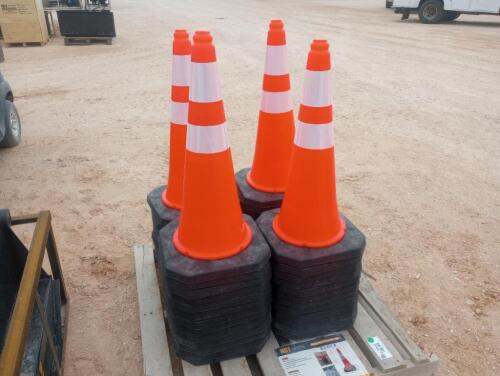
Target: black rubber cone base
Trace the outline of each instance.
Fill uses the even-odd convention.
[[[251,243],[245,250],[234,256],[220,260],[197,260],[186,256],[176,250],[172,242],[173,235],[178,226],[178,220],[172,222],[160,231],[159,244],[160,254],[163,258],[165,270],[165,275],[189,285],[206,286],[210,286],[210,281],[219,281],[224,280],[231,284],[239,282],[239,278],[248,273],[260,271],[269,266],[270,250],[266,240],[253,220],[249,217],[245,215],[245,220],[252,230],[253,235]]]
[[[315,337],[322,334],[346,329],[353,324],[357,313],[357,298],[359,281],[361,273],[362,257],[365,245],[365,239],[363,235],[347,218],[343,216],[346,226],[346,234],[340,242],[332,246],[314,249],[294,246],[279,239],[272,228],[272,221],[280,210],[272,210],[262,213],[257,222],[259,227],[271,246],[273,274],[273,328],[276,334],[287,339],[298,340]]]
[[[156,250],[159,246],[159,231],[165,226],[172,221],[178,219],[180,214],[179,210],[172,208],[167,207],[162,203],[161,197],[167,186],[163,185],[157,187],[152,191],[148,194],[147,199],[148,205],[150,206],[153,224],[152,239]]]
[[[265,336],[269,331],[268,327],[271,325],[271,315],[269,312],[266,317],[263,317],[258,320],[247,320],[235,325],[216,328],[204,328],[195,330],[189,326],[179,326],[174,327],[170,326],[172,332],[176,338],[181,344],[197,349],[204,348],[211,343],[219,345],[224,344],[230,345],[235,343],[235,338],[243,341],[259,338]],[[261,324],[263,322],[267,323],[267,327]]]
[[[204,299],[189,300],[178,296],[167,290],[165,297],[167,304],[175,305],[175,307],[185,312],[185,317],[190,317],[194,319],[199,315],[206,313],[217,311],[225,312],[233,307],[246,306],[253,304],[254,306],[251,310],[256,309],[266,302],[271,302],[269,297],[271,293],[269,290],[264,293],[262,290],[258,291],[248,290],[235,293],[229,293],[226,298],[220,296],[208,297]]]
[[[199,289],[212,289],[216,288],[220,286],[227,286],[227,278],[216,279],[201,283],[191,283],[181,280],[176,279],[174,274],[172,278],[170,273],[165,277],[168,284],[176,288],[183,289],[190,289],[194,290]],[[268,278],[265,280],[268,282],[270,278],[271,274],[271,269],[269,263],[265,263],[262,268],[249,273],[243,273],[238,276],[238,285],[242,288],[254,283],[258,280],[264,280],[264,278]]]
[[[323,280],[330,277],[335,280],[350,279],[353,273],[359,272],[359,257],[358,257],[347,260],[336,260],[331,263],[324,263],[319,265],[315,265],[311,267],[302,267],[304,268],[289,265],[282,262],[276,262],[272,264],[274,277],[291,280],[290,279],[298,280],[297,273],[300,272],[300,277],[308,281],[317,280]],[[337,270],[334,276],[331,272],[333,268],[338,262],[342,262],[343,268],[342,270]],[[293,278],[289,276],[293,276]]]
[[[349,260],[357,259],[361,259],[366,242],[363,234],[344,216],[342,216],[346,226],[346,232],[344,238],[338,243],[328,247],[310,249],[306,247],[299,247],[286,243],[279,239],[272,228],[272,222],[274,218],[279,212],[279,210],[272,210],[262,214],[257,222],[260,229],[271,246],[274,264],[284,264],[300,270],[305,270],[309,267],[335,263],[329,270],[332,272],[343,273],[344,263],[349,265]]]
[[[264,337],[248,341],[242,343],[234,344],[228,349],[209,351],[213,349],[206,350],[207,348],[193,351],[193,349],[184,346],[178,343],[174,343],[177,356],[185,360],[194,365],[198,365],[209,364],[240,357],[245,356],[244,354],[255,354],[261,351],[268,339],[270,334],[270,330]]]
[[[164,294],[168,320],[177,354],[182,358],[194,364],[206,364],[236,357],[246,356],[260,351],[270,333],[271,321],[271,281],[270,250],[268,245],[254,221],[246,215],[245,220],[251,228],[253,235],[251,244],[242,252],[230,258],[219,260],[196,260],[179,253],[175,248],[172,241],[173,235],[178,226],[178,220],[174,220],[160,231],[159,241],[158,264],[160,271],[159,275],[165,288]]]
[[[187,326],[193,330],[213,330],[230,327],[235,326],[233,325],[247,320],[254,321],[258,321],[263,319],[269,315],[270,307],[270,300],[260,309],[256,309],[252,306],[253,310],[243,309],[232,312],[226,312],[222,315],[209,317],[203,317],[203,316],[191,318],[184,315],[184,312],[177,310],[174,305],[170,307],[167,306],[167,316],[175,315],[177,324]]]
[[[342,293],[344,291],[349,291],[357,286],[357,281],[360,277],[360,273],[353,273],[349,281],[333,281],[329,278],[326,282],[318,281],[316,285],[293,283],[284,280],[280,282],[274,282],[275,290],[274,288],[275,294],[280,294],[289,295],[295,297],[303,297],[322,296],[330,294]]]
[[[281,337],[287,340],[298,341],[310,338],[313,338],[324,335],[326,333],[336,332],[344,330],[353,325],[353,320],[349,318],[345,319],[346,318],[340,319],[340,318],[332,322],[328,322],[324,323],[320,321],[313,324],[308,323],[302,324],[300,320],[295,321],[294,325],[286,324],[282,326],[282,325],[273,321],[273,332],[279,337]]]
[[[235,175],[236,179],[239,197],[243,212],[251,216],[256,220],[262,212],[280,207],[283,199],[283,193],[274,193],[259,191],[249,185],[246,177],[250,169],[246,168],[241,170]]]
[[[208,297],[221,300],[226,300],[231,295],[239,295],[244,296],[253,292],[262,293],[269,290],[269,287],[271,275],[270,268],[261,273],[261,276],[257,276],[254,280],[242,282],[237,280],[233,283],[227,283],[224,285],[216,285],[212,287],[208,286],[205,284],[201,287],[197,286],[193,287],[180,284],[167,283],[170,288],[172,295],[184,300],[196,302],[196,301],[205,299]]]

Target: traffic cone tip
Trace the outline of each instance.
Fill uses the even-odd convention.
[[[209,31],[196,31],[193,37],[193,43],[191,55],[192,55],[191,61],[195,63],[207,63],[216,61],[216,55],[215,48],[212,42],[213,39]]]
[[[329,48],[329,44],[327,40],[320,39],[316,39],[311,43],[310,50],[307,61],[307,69],[313,71],[323,71],[331,69],[331,64]]]
[[[189,39],[189,33],[184,29],[177,29],[174,31],[173,50],[173,54],[176,55],[190,55],[191,51],[191,43]]]
[[[270,21],[269,26],[270,29],[282,29],[284,28],[284,24],[282,20],[280,19],[274,19]]]
[[[267,40],[267,44],[270,45],[280,46],[286,44],[286,37],[284,29],[284,24],[282,20],[271,20],[270,25],[269,23],[269,28]]]

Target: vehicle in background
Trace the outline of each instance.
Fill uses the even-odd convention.
[[[421,22],[431,24],[442,22],[447,22],[455,20],[462,14],[471,14],[475,15],[484,14],[491,14],[500,15],[500,0],[393,0],[392,8],[395,8],[395,13],[402,14],[402,19],[408,19],[410,14],[417,13]]]
[[[0,148],[4,148],[17,146],[21,140],[21,123],[20,118],[14,103],[14,98],[12,90],[8,82],[5,80],[0,71]],[[2,48],[0,44],[0,63],[4,62],[4,56]]]
[[[393,4],[393,0],[386,0],[386,8],[392,8]]]

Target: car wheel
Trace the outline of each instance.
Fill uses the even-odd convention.
[[[386,7],[388,9],[390,9],[391,8],[393,4],[393,0],[386,0],[385,8]]]
[[[19,115],[14,103],[7,100],[6,99],[5,104],[6,111],[5,112],[5,118],[6,130],[4,138],[0,143],[0,148],[5,148],[17,146],[21,140],[21,123]]]
[[[420,5],[418,12],[419,18],[422,23],[431,24],[435,24],[440,22],[443,20],[445,13],[442,1],[438,0],[426,0]]]
[[[455,11],[445,11],[445,12],[443,20],[447,22],[450,22],[456,19],[460,16],[460,13]]]

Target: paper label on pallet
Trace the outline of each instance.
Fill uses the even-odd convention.
[[[367,340],[368,343],[371,348],[379,358],[379,359],[384,360],[389,359],[393,357],[392,353],[390,352],[384,344],[379,338],[375,336],[376,337],[368,337]]]
[[[283,346],[275,350],[281,365],[286,375],[295,376],[368,376],[369,374],[361,361],[345,338],[340,334],[321,337],[299,343],[295,343]]]

